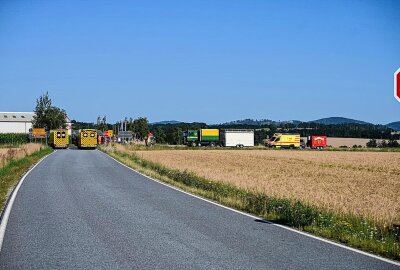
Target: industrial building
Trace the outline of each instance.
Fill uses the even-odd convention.
[[[0,133],[23,133],[28,134],[32,127],[32,121],[35,114],[34,112],[0,112]],[[66,116],[66,128],[68,129],[69,135],[71,135],[72,127],[71,120]]]
[[[0,133],[29,133],[29,132],[32,127],[32,122],[34,114],[34,112],[0,112]]]

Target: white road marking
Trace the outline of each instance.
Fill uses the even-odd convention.
[[[400,262],[398,262],[388,259],[366,252],[350,247],[316,236],[310,234],[305,232],[299,231],[295,229],[266,220],[262,218],[231,208],[210,200],[204,198],[190,193],[168,184],[139,172],[132,168],[124,164],[113,157],[99,150],[98,151],[104,154],[108,157],[112,159],[121,165],[149,179],[170,188],[190,196],[209,203],[223,208],[254,219],[261,220],[277,227],[294,232],[295,233],[321,241],[329,244],[349,250],[366,256],[398,266],[400,266]]]
[[[12,192],[2,216],[1,215],[0,232],[0,253],[2,248],[2,247],[8,221],[14,201],[19,190],[25,179],[32,170],[37,166],[47,157],[53,153],[57,151],[56,149],[55,151],[47,155],[42,158],[27,172],[26,172],[20,180],[18,184]]]

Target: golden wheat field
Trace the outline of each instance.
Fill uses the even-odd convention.
[[[400,153],[376,152],[339,152],[317,151],[288,151],[230,150],[170,150],[168,151],[135,151],[139,156],[175,169],[192,171],[201,176],[255,191],[264,193],[271,196],[298,199],[316,206],[342,213],[349,213],[370,218],[380,223],[391,224],[400,222]]]
[[[42,146],[41,144],[33,143],[29,143],[17,148],[0,148],[0,167],[1,167],[5,166],[10,159],[15,159],[22,158],[33,153],[34,152],[39,150]]]

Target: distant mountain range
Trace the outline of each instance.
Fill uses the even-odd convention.
[[[393,129],[397,131],[400,131],[400,121],[396,121],[398,122],[393,122],[386,125],[388,127]]]
[[[324,118],[312,121],[308,121],[310,122],[328,125],[345,124],[372,124],[370,123],[358,120],[348,118],[340,117],[327,117],[329,118]]]
[[[168,121],[163,121],[151,123],[151,125],[162,125],[173,124],[177,124],[182,123],[184,122],[173,120],[166,120]]]
[[[245,119],[241,120],[237,120],[223,123],[219,125],[239,125],[254,126],[258,126],[276,124],[299,124],[303,122],[298,120],[277,121],[266,119],[255,120],[253,119]],[[330,117],[326,118],[323,118],[307,122],[311,123],[315,123],[327,125],[351,124],[372,124],[367,122],[343,117]],[[163,121],[151,123],[152,125],[173,124],[179,124],[184,122],[173,120]],[[394,130],[400,131],[400,121],[396,121],[398,122],[394,122],[384,125]]]
[[[295,120],[281,121],[277,121],[266,119],[257,120],[251,119],[246,119],[242,120],[239,120],[223,123],[220,125],[242,125],[259,126],[264,125],[279,124],[283,124],[287,123],[292,124],[297,124],[301,123],[301,121]]]

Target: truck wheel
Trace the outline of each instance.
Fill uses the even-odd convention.
[[[194,142],[192,142],[191,146],[194,147],[196,147],[196,143]]]
[[[215,147],[215,143],[213,142],[211,142],[210,145],[210,147]]]

